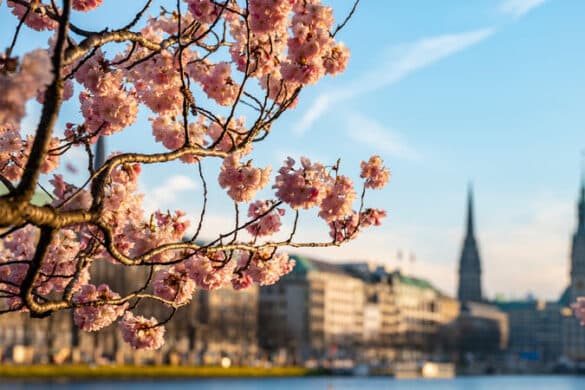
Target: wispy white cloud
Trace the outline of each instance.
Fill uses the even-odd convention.
[[[351,114],[348,118],[346,131],[349,138],[355,141],[363,144],[377,151],[383,152],[387,155],[408,160],[419,160],[422,158],[421,154],[409,145],[404,139],[402,135],[390,129],[385,127],[380,123],[374,120],[359,114]]]
[[[548,0],[505,0],[500,3],[498,10],[503,14],[509,15],[514,17],[519,18],[523,16],[532,10],[544,4]]]
[[[462,33],[448,34],[423,39],[410,43],[391,48],[389,57],[381,60],[378,68],[371,70],[365,75],[358,77],[356,81],[345,86],[319,95],[309,109],[301,119],[300,124],[294,129],[299,134],[303,134],[332,106],[339,103],[396,83],[416,71],[433,64],[447,57],[485,40],[496,31],[492,28],[487,28]]]
[[[192,179],[184,175],[173,175],[166,180],[165,182],[153,189],[149,189],[144,192],[148,194],[144,200],[144,207],[147,212],[151,212],[158,209],[172,208],[173,209],[182,208],[175,204],[181,192],[197,189],[197,183]]]

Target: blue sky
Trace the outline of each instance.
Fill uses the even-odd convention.
[[[477,234],[484,267],[483,286],[489,297],[501,292],[510,298],[523,298],[529,291],[542,298],[556,298],[567,283],[570,241],[574,227],[581,155],[585,147],[585,54],[583,43],[585,39],[585,2],[578,0],[491,0],[487,1],[363,0],[355,16],[340,36],[353,53],[346,73],[303,90],[298,108],[288,113],[275,125],[268,141],[255,147],[254,162],[276,166],[287,155],[316,157],[331,164],[341,155],[343,167],[356,178],[360,161],[372,154],[381,154],[394,174],[388,188],[368,195],[370,205],[387,209],[389,214],[383,227],[366,233],[348,247],[307,252],[323,258],[376,261],[427,278],[448,293],[455,293],[457,263],[463,234],[466,188],[472,181],[475,194]],[[146,170],[142,183],[149,207],[181,208],[197,213],[202,190],[193,168],[178,164]],[[111,150],[155,149],[145,114],[126,134],[110,137]],[[104,0],[104,9],[79,18],[79,24],[90,27],[107,18],[120,25],[132,10],[122,9],[119,2]],[[231,224],[231,206],[218,190],[209,209],[208,231]],[[327,229],[307,214],[303,238],[322,238]],[[3,3],[0,14],[2,37],[14,23]],[[332,0],[338,19],[350,8],[350,1]],[[415,253],[416,262],[398,261],[396,252]],[[29,109],[31,124],[38,109],[32,104]],[[205,166],[213,183],[214,164]],[[71,104],[64,112],[76,116],[76,108]]]

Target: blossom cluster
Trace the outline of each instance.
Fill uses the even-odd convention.
[[[221,187],[226,189],[229,196],[236,202],[247,202],[253,199],[255,193],[266,185],[269,181],[270,167],[264,169],[252,167],[251,162],[244,164],[240,163],[241,153],[233,153],[224,159],[219,176],[219,183]]]
[[[369,208],[359,213],[353,210],[347,215],[345,217],[329,222],[330,231],[330,235],[334,242],[341,243],[355,238],[361,229],[373,226],[377,226],[381,225],[381,220],[386,217],[386,213],[384,210],[372,208]]]
[[[288,41],[288,61],[282,65],[282,75],[286,80],[295,81],[301,84],[313,84],[326,73],[335,74],[342,72],[346,67],[349,56],[349,50],[342,44],[337,44],[330,34],[334,21],[332,8],[322,5],[319,0],[297,1],[293,8],[294,14],[292,21],[293,36]]]
[[[96,8],[102,4],[103,0],[73,0],[71,5],[74,10],[85,12],[92,10]]]
[[[97,287],[92,284],[85,284],[73,297],[73,303],[80,306],[74,309],[74,323],[81,329],[87,331],[96,331],[108,326],[114,322],[119,317],[123,315],[127,308],[127,304],[114,305],[105,303],[115,299],[119,299],[121,295],[112,291],[109,286],[102,284]]]
[[[159,349],[164,343],[164,339],[165,327],[159,324],[156,318],[152,317],[148,319],[142,316],[135,316],[132,312],[127,311],[119,324],[123,339],[136,349],[141,349],[152,350]]]
[[[276,197],[282,200],[295,210],[301,208],[308,209],[317,206],[326,194],[326,188],[332,183],[333,179],[327,172],[324,166],[319,163],[313,163],[306,157],[301,158],[301,167],[297,169],[294,168],[295,164],[295,160],[289,157],[283,166],[279,170],[273,188],[276,188]]]
[[[380,189],[386,185],[390,177],[390,173],[388,169],[383,166],[383,162],[380,156],[375,155],[370,158],[368,162],[362,161],[361,164],[361,172],[360,177],[365,179],[365,187],[373,189]]]
[[[179,305],[187,304],[191,301],[193,293],[196,287],[195,281],[190,275],[190,269],[187,268],[188,264],[186,263],[180,263],[171,267],[167,270],[162,270],[155,275],[153,284],[154,294],[159,297],[174,302]]]
[[[213,2],[214,1],[208,0],[186,0],[189,9],[196,20],[204,24],[210,24],[216,21],[222,9]]]
[[[136,119],[138,108],[138,101],[136,97],[136,92],[132,89],[127,90],[124,86],[125,82],[125,72],[121,70],[114,70],[108,69],[108,64],[100,52],[96,56],[81,65],[75,76],[77,81],[84,85],[86,90],[79,94],[79,100],[81,104],[81,111],[85,119],[85,130],[92,134],[96,134],[107,135],[117,132],[131,125]]]
[[[27,12],[27,7],[21,4],[8,0],[7,5],[12,8],[12,13],[21,20],[24,18],[24,24],[37,31],[55,30],[59,24],[47,14],[46,4],[41,1],[30,1],[31,10]]]
[[[221,62],[210,67],[212,68],[204,76],[199,78],[203,87],[203,91],[207,94],[208,97],[214,100],[219,104],[225,106],[230,106],[235,102],[239,89],[239,85],[236,84],[231,77],[231,67],[229,63],[225,62]]]
[[[295,168],[295,162],[292,158],[288,158],[280,169],[273,186],[276,190],[276,197],[286,203],[294,209],[307,209],[318,206],[320,210],[318,215],[330,225],[332,237],[337,241],[343,241],[354,236],[360,223],[363,227],[380,224],[380,219],[385,215],[383,211],[377,211],[369,209],[359,215],[352,209],[356,196],[353,181],[348,177],[341,175],[332,176],[325,166],[319,163],[312,163],[308,158],[302,157],[300,167]],[[364,188],[381,189],[389,180],[389,170],[384,166],[380,156],[373,156],[368,163],[362,162],[362,176],[365,180]]]
[[[240,264],[245,262],[249,265],[245,273],[250,276],[251,280],[259,285],[264,286],[275,284],[281,277],[291,272],[295,265],[295,261],[290,259],[286,253],[271,253],[270,250],[257,252],[252,255],[248,253],[243,253],[240,259]]]
[[[33,135],[28,135],[22,140],[20,132],[9,126],[2,129],[0,126],[0,173],[7,179],[11,181],[15,181],[20,179],[24,172],[24,168],[29,157],[34,139]],[[60,157],[58,153],[52,152],[53,149],[58,147],[60,142],[57,137],[50,138],[49,151],[46,158],[42,163],[40,168],[42,173],[49,173],[58,167],[60,162]]]
[[[36,95],[38,90],[44,89],[53,79],[52,66],[47,50],[37,49],[33,51],[25,54],[22,58],[18,67],[14,67],[12,59],[0,57],[0,89],[2,93],[0,96],[0,128],[8,128],[20,129],[20,122],[25,115],[25,104],[28,100]]]
[[[259,200],[249,205],[248,215],[254,222],[252,223],[246,228],[249,233],[255,237],[271,235],[278,232],[282,224],[281,222],[281,218],[285,213],[285,209],[274,207],[274,202],[267,200]]]
[[[343,216],[348,215],[352,210],[352,204],[356,197],[356,194],[351,179],[344,176],[339,176],[335,179],[335,183],[326,188],[326,194],[321,202],[319,216],[329,223],[336,220]]]

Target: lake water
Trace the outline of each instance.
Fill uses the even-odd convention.
[[[33,383],[3,382],[0,377],[0,389],[30,389],[103,390],[117,389],[130,390],[237,390],[368,390],[420,390],[424,389],[437,390],[585,390],[585,376],[580,377],[558,376],[495,376],[493,377],[477,377],[459,378],[448,380],[397,380],[382,377],[378,378],[329,377],[307,378],[255,379],[214,379],[149,381],[81,382],[68,383],[62,382],[43,382]]]

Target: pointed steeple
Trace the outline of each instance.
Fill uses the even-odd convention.
[[[581,172],[580,195],[578,206],[578,219],[577,232],[581,232],[585,230],[585,152],[582,152]]]
[[[583,175],[583,169],[582,167],[579,200],[577,205],[578,213],[577,228],[573,236],[571,254],[571,269],[570,273],[571,277],[571,301],[573,301],[579,296],[585,295],[585,181]]]
[[[580,196],[578,206],[578,231],[583,231],[585,228],[585,185],[582,179],[580,191]]]
[[[96,145],[94,163],[94,169],[99,169],[105,162],[105,157],[106,153],[105,148],[105,140],[103,136],[99,136]]]
[[[467,212],[467,227],[466,236],[471,237],[475,236],[474,235],[474,227],[473,204],[473,192],[471,182],[468,186]]]
[[[468,186],[466,230],[459,265],[459,276],[458,299],[463,303],[471,301],[476,302],[482,301],[481,274],[481,262],[477,243],[475,238],[474,229],[473,193],[471,185]]]

